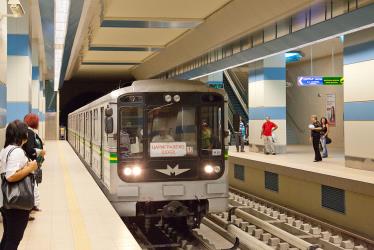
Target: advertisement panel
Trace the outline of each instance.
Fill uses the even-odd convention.
[[[334,94],[327,94],[326,103],[326,117],[328,121],[330,126],[335,126],[336,124],[336,95]]]

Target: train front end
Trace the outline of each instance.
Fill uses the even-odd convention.
[[[116,208],[122,214],[152,218],[160,216],[164,218],[174,217],[185,217],[189,226],[199,225],[201,217],[210,212],[226,211],[228,190],[227,177],[227,167],[224,163],[228,153],[225,147],[225,111],[224,96],[219,93],[211,92],[149,92],[147,93],[131,93],[123,95],[118,98],[118,121],[117,125],[118,157],[117,173],[120,180],[117,189],[117,194],[123,202],[118,202]]]

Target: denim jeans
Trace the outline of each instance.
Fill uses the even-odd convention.
[[[326,141],[326,137],[325,136],[321,136],[320,141],[321,141],[322,149],[323,147],[322,157],[328,157],[328,153]]]

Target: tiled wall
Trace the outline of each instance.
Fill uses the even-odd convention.
[[[373,82],[374,76],[374,28],[372,28],[349,35],[345,36],[344,57],[344,75],[345,79],[344,88],[344,126],[346,165],[351,167],[374,170],[374,86]]]

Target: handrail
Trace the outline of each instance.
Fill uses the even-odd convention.
[[[248,98],[249,97],[245,95],[246,93],[246,91],[241,81],[237,75],[235,71],[229,69],[227,70],[230,75],[231,77],[231,75],[235,78],[235,82],[239,83],[234,86],[239,86],[240,90],[240,93],[243,93],[244,95],[241,94],[241,96],[247,103]]]
[[[248,109],[247,105],[245,104],[243,100],[234,83],[231,77],[227,71],[225,69],[224,73],[230,85],[230,86],[232,89],[240,104],[245,111],[249,110]]]

